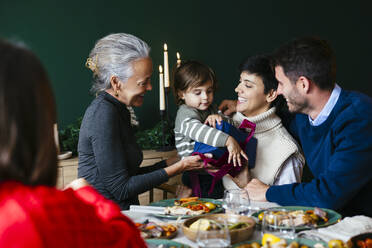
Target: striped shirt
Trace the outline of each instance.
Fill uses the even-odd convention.
[[[175,142],[176,146],[179,156],[183,158],[183,157],[191,155],[194,149],[195,141],[203,143],[215,147],[224,147],[229,136],[229,135],[221,131],[207,125],[203,124],[205,120],[209,115],[213,114],[217,114],[217,110],[215,106],[210,106],[207,110],[201,111],[183,104],[178,108],[175,124]]]

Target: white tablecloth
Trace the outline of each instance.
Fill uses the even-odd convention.
[[[147,213],[137,212],[126,210],[128,211],[122,211],[123,215],[124,214],[130,218],[135,222],[140,223],[144,222],[146,219],[150,221],[159,222],[177,222],[174,220],[164,219],[159,219]],[[179,230],[177,236],[173,239],[172,240],[188,245],[192,247],[197,247],[196,243],[186,238],[182,232],[182,230]],[[275,207],[279,206],[279,205],[275,203],[265,202],[251,202],[251,207],[257,207],[262,209],[266,208]],[[261,234],[259,231],[255,230],[250,240],[261,239]]]

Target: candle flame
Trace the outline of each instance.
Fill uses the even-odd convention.
[[[180,55],[178,51],[176,54],[178,60],[179,58],[180,60]]]
[[[159,65],[159,72],[162,73],[163,71],[163,69],[161,65]]]
[[[168,44],[164,43],[164,51],[167,51],[167,45]]]

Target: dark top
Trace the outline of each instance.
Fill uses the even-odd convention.
[[[309,183],[292,184],[270,187],[266,194],[266,198],[270,201],[276,202],[282,205],[293,205],[314,206],[335,209],[345,216],[350,216],[360,214],[372,217],[372,99],[365,95],[359,93],[342,90],[339,98],[334,108],[325,122],[318,126],[310,125],[307,115],[297,114],[291,125],[291,132],[300,141],[309,167],[315,178]]]
[[[114,201],[119,204],[122,210],[128,209],[131,204],[139,204],[138,195],[151,189],[167,181],[170,178],[163,168],[166,166],[165,160],[148,167],[139,167],[143,159],[143,155],[141,150],[137,144],[130,122],[130,114],[125,105],[106,92],[101,92],[86,110],[80,129],[78,148],[79,158],[78,173],[78,177],[83,177],[102,194],[107,198]]]

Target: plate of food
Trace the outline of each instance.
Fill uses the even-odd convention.
[[[182,198],[178,199],[175,198],[163,200],[156,202],[151,203],[150,206],[154,206],[165,207],[163,214],[154,214],[155,216],[165,218],[171,219],[184,218],[188,218],[205,214],[221,212],[223,210],[222,206],[222,202],[214,199],[193,197],[186,198]]]
[[[372,246],[372,232],[367,232],[369,233],[363,233],[353,237],[348,241],[347,242],[348,247],[355,248],[371,248]]]
[[[294,218],[294,222],[295,230],[298,231],[309,229],[324,227],[335,224],[340,221],[342,216],[334,210],[322,208],[314,207],[292,206],[285,206],[281,207],[277,207],[266,209],[282,215],[283,210]],[[258,220],[259,225],[262,221],[264,213],[264,210],[256,212],[252,216]]]
[[[174,241],[165,239],[147,239],[146,242],[149,248],[191,248],[190,246]]]
[[[276,236],[268,234],[265,235],[267,236],[263,235],[262,240],[256,240],[244,241],[240,243],[234,245],[233,248],[287,248],[285,247],[292,248],[306,247],[313,248],[324,248],[328,247],[326,243],[324,242],[307,239],[302,238],[290,239],[282,239]]]
[[[144,239],[169,239],[174,238],[177,234],[177,227],[174,225],[167,223],[161,223],[163,224],[153,222],[146,220],[145,222],[141,223],[135,223],[138,229],[140,230],[141,236]]]

